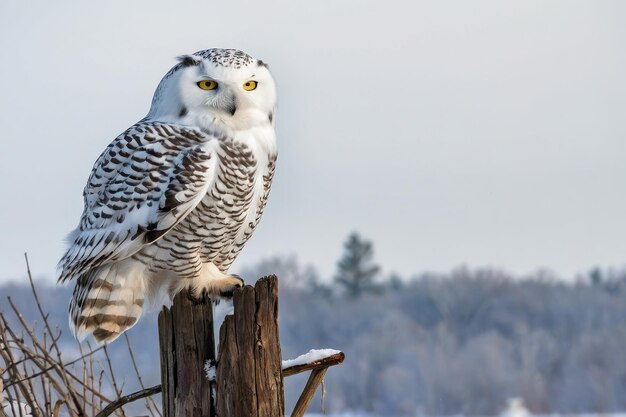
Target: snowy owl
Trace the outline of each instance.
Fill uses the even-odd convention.
[[[243,280],[227,271],[259,222],[269,193],[277,156],[274,120],[276,105],[275,84],[266,64],[240,51],[232,49],[209,49],[180,57],[178,63],[163,77],[154,94],[148,115],[116,138],[96,160],[84,191],[84,210],[78,226],[68,237],[69,247],[59,263],[60,282],[77,279],[69,309],[70,327],[80,340],[90,333],[99,342],[110,342],[136,323],[145,303],[164,290],[172,296],[185,287],[195,299],[232,296],[234,289],[243,286]]]

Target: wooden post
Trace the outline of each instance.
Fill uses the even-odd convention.
[[[220,330],[219,355],[217,365],[217,415],[221,417],[284,417],[284,401],[281,353],[278,329],[278,281],[275,275],[259,279],[254,287],[248,285],[234,293],[234,315],[227,316]]]
[[[211,395],[214,383],[207,378],[204,369],[205,363],[210,360],[212,364],[216,360],[213,327],[212,306],[210,302],[202,303],[194,303],[190,300],[187,291],[183,291],[174,298],[172,309],[163,308],[158,317],[160,348],[163,413],[164,417],[215,417],[215,405]]]
[[[158,318],[161,356],[161,374],[164,417],[285,417],[284,402],[283,377],[311,370],[310,376],[292,414],[295,417],[303,416],[325,374],[328,367],[341,364],[346,356],[341,352],[307,363],[299,363],[283,370],[278,325],[278,280],[275,275],[259,279],[254,287],[249,285],[235,291],[233,298],[234,314],[226,317],[220,329],[219,351],[216,363],[212,310],[211,302],[197,304],[192,302],[185,290],[175,297],[171,309],[164,308]],[[140,398],[158,391],[160,387],[156,386],[126,397]],[[210,381],[205,372],[205,363],[215,364],[215,379]],[[104,417],[126,402],[119,401],[109,406]]]

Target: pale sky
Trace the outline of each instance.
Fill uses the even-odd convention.
[[[520,275],[545,267],[566,278],[596,265],[622,267],[626,262],[626,1],[582,1],[367,1],[182,1],[32,2],[3,0],[0,4],[0,191],[0,279],[24,277],[23,253],[28,250],[35,275],[53,277],[65,235],[75,227],[82,210],[82,189],[95,159],[112,139],[146,114],[156,84],[179,55],[213,47],[237,47],[269,63],[280,90],[278,115],[279,163],[270,200],[261,224],[235,264],[235,269],[270,255],[296,253],[302,262],[314,264],[326,277],[332,273],[346,235],[355,229],[374,241],[377,259],[386,272],[446,271],[463,264],[473,267],[491,265]]]

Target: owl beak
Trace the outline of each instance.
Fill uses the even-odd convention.
[[[229,113],[232,117],[236,113],[238,104],[237,98],[235,94],[231,89],[227,87],[220,95],[219,100],[216,104],[217,108],[223,111]]]
[[[237,102],[235,98],[232,102],[230,102],[226,109],[231,115],[233,117],[237,109]]]

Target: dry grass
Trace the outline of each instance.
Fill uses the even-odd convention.
[[[26,256],[27,271],[31,286],[34,306],[37,310],[41,319],[41,323],[27,323],[20,311],[8,296],[9,312],[0,312],[0,404],[0,417],[5,413],[9,416],[18,417],[96,416],[101,417],[109,413],[122,417],[128,416],[122,405],[141,398],[145,401],[145,415],[152,417],[161,417],[160,411],[153,399],[148,396],[159,391],[157,387],[146,388],[135,362],[135,356],[129,339],[125,336],[128,352],[134,367],[134,372],[142,389],[139,393],[123,395],[123,386],[116,377],[107,346],[93,346],[89,343],[77,344],[79,356],[68,360],[57,343],[61,335],[61,330],[51,324],[39,300]]]

